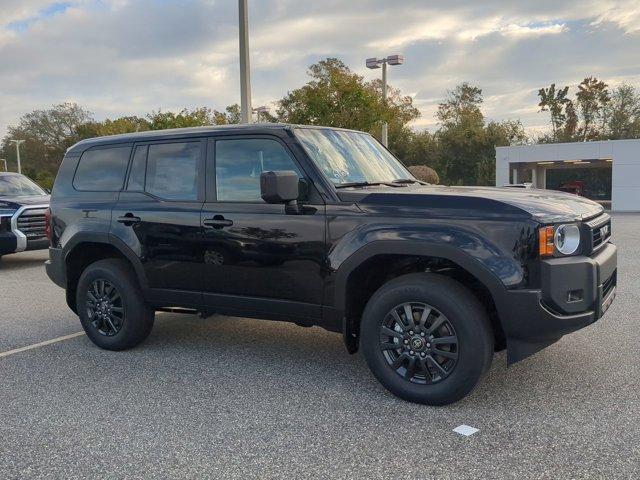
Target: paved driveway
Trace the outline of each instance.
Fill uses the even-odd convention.
[[[360,355],[348,356],[338,335],[282,323],[220,317],[202,320],[192,316],[161,314],[148,341],[134,350],[117,353],[98,350],[83,335],[0,358],[0,478],[360,478],[640,478],[640,215],[616,215],[613,233],[620,248],[619,296],[608,314],[597,324],[569,336],[540,353],[507,369],[505,355],[497,354],[488,377],[470,397],[452,406],[437,408],[415,405],[396,399],[374,381]],[[6,257],[0,262],[0,353],[80,331],[78,321],[65,305],[63,292],[47,280],[42,265],[46,254],[35,252]],[[461,437],[451,430],[462,423],[481,429],[471,437]]]

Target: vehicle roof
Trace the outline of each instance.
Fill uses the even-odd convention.
[[[67,150],[67,154],[71,153],[78,154],[87,149],[94,146],[122,143],[139,142],[164,138],[178,138],[190,136],[203,136],[214,133],[232,133],[239,132],[249,134],[271,133],[298,128],[328,129],[364,133],[354,130],[332,127],[309,125],[302,125],[278,123],[251,123],[247,124],[217,125],[157,130],[146,131],[91,138],[79,141]]]

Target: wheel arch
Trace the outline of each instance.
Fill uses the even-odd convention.
[[[358,250],[345,260],[336,272],[334,292],[335,315],[342,324],[343,337],[349,353],[354,353],[358,348],[359,326],[361,314],[371,294],[386,282],[400,275],[421,271],[433,271],[453,277],[472,291],[490,313],[496,342],[500,349],[506,346],[504,331],[499,313],[507,289],[500,279],[490,270],[472,256],[458,248],[453,246],[421,242],[380,240],[371,243]]]
[[[145,291],[147,287],[146,275],[139,259],[131,249],[118,239],[105,235],[80,234],[73,237],[64,247],[64,257],[66,277],[66,298],[68,306],[76,313],[76,290],[79,278],[86,267],[97,261],[109,258],[115,258],[123,260],[131,269],[140,284],[141,289]]]

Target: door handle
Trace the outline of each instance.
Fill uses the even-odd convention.
[[[203,225],[217,229],[222,229],[220,228],[228,227],[233,225],[233,221],[229,219],[225,219],[222,215],[216,215],[212,218],[203,220]]]
[[[134,224],[140,223],[141,222],[141,218],[133,215],[132,213],[128,213],[123,216],[121,216],[117,218],[117,222],[124,224],[126,226],[131,226]]]

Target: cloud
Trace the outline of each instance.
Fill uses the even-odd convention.
[[[620,6],[609,8],[598,14],[592,25],[599,26],[605,23],[609,22],[619,26],[626,34],[636,34],[640,33],[640,5],[637,1],[632,4],[625,4],[624,7]]]
[[[587,75],[596,75],[613,84],[629,81],[637,85],[640,60],[640,6],[636,1],[618,2],[603,0],[514,2],[510,0],[427,2],[420,0],[393,2],[378,0],[324,0],[320,2],[301,2],[297,0],[249,0],[253,97],[255,105],[268,104],[307,81],[307,66],[327,56],[337,56],[369,80],[380,74],[365,68],[364,58],[404,52],[407,64],[389,69],[390,83],[411,95],[423,114],[415,126],[435,128],[433,113],[448,89],[465,80],[484,88],[486,114],[494,119],[521,118],[527,127],[544,125],[548,117],[537,111],[537,89],[550,83],[577,84]],[[68,0],[4,0],[0,25],[0,134],[28,111],[64,101],[76,101],[94,112],[97,118],[205,105],[219,109],[239,101],[237,53],[237,3],[229,0]]]
[[[556,24],[542,25],[524,25],[510,24],[500,29],[500,32],[506,36],[516,37],[531,37],[543,35],[553,35],[565,32],[567,29],[566,25],[562,23],[554,23]]]

